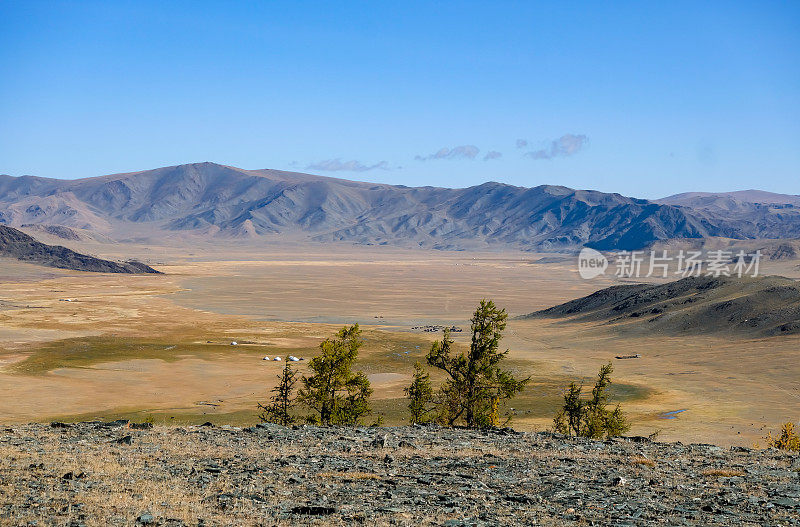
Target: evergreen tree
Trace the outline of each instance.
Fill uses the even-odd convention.
[[[333,337],[327,339],[320,344],[321,354],[311,359],[309,367],[313,375],[301,379],[303,386],[299,392],[299,400],[317,412],[307,418],[311,422],[324,425],[358,425],[362,417],[370,412],[369,398],[372,393],[369,381],[363,372],[352,373],[352,367],[358,355],[358,350],[362,344],[360,327],[356,324],[342,329]]]
[[[296,421],[296,417],[290,413],[295,404],[292,394],[297,381],[296,376],[296,371],[292,369],[287,361],[280,375],[278,375],[279,383],[272,391],[275,395],[273,395],[268,405],[258,404],[258,408],[263,411],[259,414],[260,421],[265,422],[276,423],[285,426],[292,424]]]
[[[498,409],[500,401],[510,399],[523,389],[529,379],[516,379],[511,372],[501,369],[499,365],[509,351],[498,352],[499,342],[506,325],[507,315],[504,309],[498,309],[493,302],[483,299],[480,303],[471,320],[472,339],[468,353],[454,354],[449,330],[445,330],[443,340],[434,343],[427,357],[428,364],[446,371],[449,378],[443,385],[440,395],[440,421],[452,425],[461,420],[470,428],[481,428],[499,425]]]
[[[414,363],[414,373],[411,385],[405,388],[405,393],[409,401],[408,407],[411,415],[410,424],[424,424],[430,422],[431,418],[430,414],[431,412],[430,404],[433,399],[433,391],[429,374],[425,372],[420,362]]]
[[[572,382],[564,396],[564,405],[559,413],[555,417],[554,422],[556,431],[569,435],[573,435],[577,436],[581,435],[581,427],[583,411],[583,402],[581,398],[582,387]]]
[[[617,436],[626,432],[630,427],[618,404],[613,410],[608,410],[608,398],[607,391],[611,381],[610,375],[613,371],[613,367],[611,363],[601,367],[590,398],[586,400],[582,399],[582,387],[572,382],[564,396],[564,405],[554,419],[555,430],[561,433],[597,439]]]

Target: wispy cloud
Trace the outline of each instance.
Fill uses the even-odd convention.
[[[445,159],[451,160],[456,159],[474,159],[478,154],[480,150],[479,148],[473,145],[463,145],[450,148],[445,147],[432,154],[425,156],[416,155],[415,160],[422,161]]]
[[[389,170],[389,166],[387,161],[383,161],[370,165],[366,165],[356,160],[342,161],[338,158],[334,159],[323,160],[306,166],[306,170],[335,171],[346,171],[363,172],[377,169],[384,170]]]
[[[502,157],[502,153],[497,151],[488,151],[483,158],[484,162],[485,161],[496,159]]]
[[[519,149],[527,147],[529,143],[528,142],[526,139],[517,139],[516,142],[516,147]]]
[[[545,148],[539,150],[527,152],[525,155],[534,159],[552,159],[558,157],[568,157],[576,154],[584,148],[588,141],[588,137],[585,135],[566,134],[553,141]]]

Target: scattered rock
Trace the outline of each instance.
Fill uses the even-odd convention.
[[[291,509],[291,514],[312,515],[319,516],[330,515],[336,512],[336,508],[328,506],[305,505],[301,506],[298,506]]]
[[[153,428],[153,423],[149,422],[144,422],[142,423],[131,423],[129,424],[129,428],[136,430],[148,430]]]
[[[626,485],[629,481],[625,478],[620,476],[618,476],[612,479],[612,486],[618,487],[622,487]]]
[[[120,428],[125,426],[129,424],[129,420],[125,419],[120,419],[118,420],[102,423],[99,425],[106,428]]]
[[[371,443],[374,448],[388,448],[389,444],[389,435],[383,435],[375,438]]]
[[[155,518],[149,512],[145,512],[137,517],[136,522],[141,525],[151,525],[155,523]]]
[[[163,526],[289,524],[327,524],[462,525],[680,525],[733,527],[740,525],[799,525],[800,475],[794,467],[799,457],[775,450],[721,449],[716,446],[650,442],[628,437],[601,442],[549,433],[519,433],[512,430],[470,430],[425,426],[348,428],[262,424],[244,429],[233,427],[156,427],[126,448],[114,448],[116,442],[132,436],[110,439],[107,423],[72,423],[68,433],[41,424],[21,425],[1,435],[0,479],[8,491],[0,498],[0,523],[54,525],[154,525]],[[93,469],[89,475],[74,468],[88,454],[120,465],[121,470]],[[92,494],[126,492],[132,497],[105,508],[102,498],[83,501],[88,491]],[[171,488],[189,489],[181,503],[170,502]],[[638,459],[654,460],[654,465],[631,462]]]

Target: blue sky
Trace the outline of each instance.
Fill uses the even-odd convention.
[[[92,2],[0,1],[0,174],[77,178],[206,160],[247,168],[279,168],[353,179],[410,185],[467,186],[491,180],[519,185],[558,184],[652,198],[685,191],[719,191],[755,188],[800,195],[800,2],[336,2]]]

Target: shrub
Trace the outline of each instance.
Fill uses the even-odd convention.
[[[631,429],[619,405],[612,410],[608,409],[607,393],[608,387],[611,383],[610,375],[613,371],[613,367],[611,363],[601,367],[590,398],[586,399],[582,398],[583,387],[571,382],[564,396],[564,404],[554,419],[555,430],[566,435],[572,435],[597,439],[618,436]]]
[[[774,438],[770,432],[766,438],[767,446],[788,451],[800,451],[800,437],[795,430],[795,425],[791,422],[787,422],[782,425],[781,434]]]

